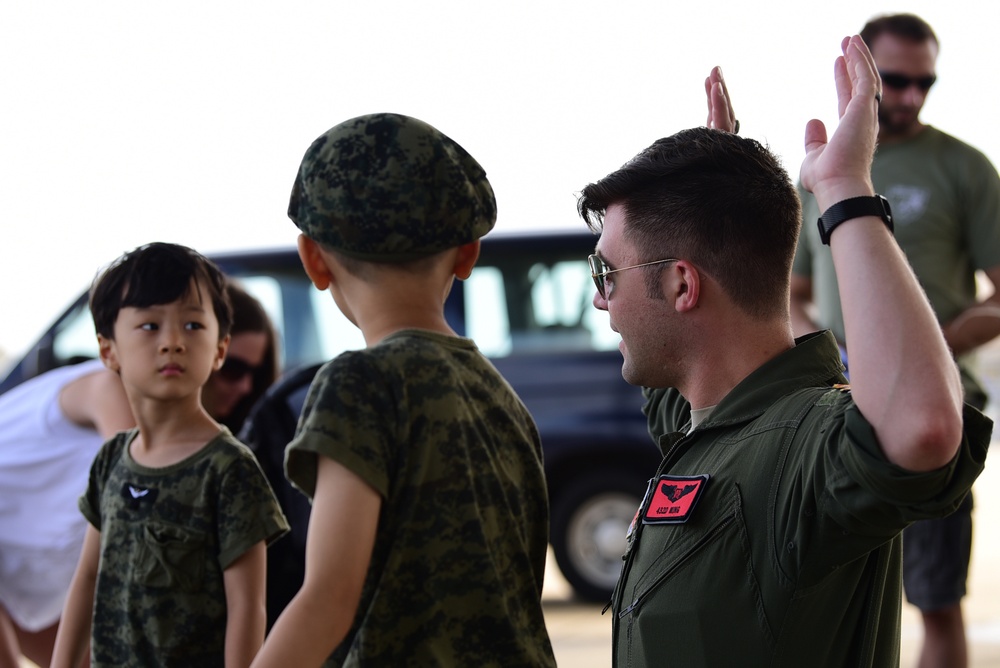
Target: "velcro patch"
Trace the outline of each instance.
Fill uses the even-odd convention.
[[[676,524],[688,521],[710,478],[708,474],[693,476],[678,476],[662,475],[656,480],[653,496],[647,508],[642,520],[644,524]]]

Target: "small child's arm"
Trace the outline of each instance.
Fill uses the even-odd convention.
[[[64,608],[56,638],[51,666],[55,668],[76,668],[81,665],[87,651],[89,643],[100,552],[100,532],[92,525],[88,524],[79,561]]]
[[[256,668],[294,666],[320,666],[341,643],[349,631],[356,615],[374,547],[382,498],[376,490],[340,463],[319,455],[317,478],[307,537],[305,575],[301,589],[277,620],[253,665]]]
[[[226,568],[223,574],[227,608],[227,620],[225,644],[225,668],[244,668],[249,665],[262,645],[266,626],[265,589],[266,575],[266,543],[260,540]]]

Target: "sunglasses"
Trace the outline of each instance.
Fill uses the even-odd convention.
[[[597,289],[602,298],[606,300],[606,276],[609,274],[635,268],[643,267],[668,262],[675,262],[680,260],[673,258],[669,258],[630,266],[618,269],[610,269],[598,255],[594,254],[588,256],[588,260],[591,270],[591,274]]]
[[[926,92],[933,86],[936,81],[936,75],[931,75],[920,77],[912,77],[902,74],[887,72],[880,72],[879,74],[884,85],[897,90],[904,90],[914,85],[922,91]]]
[[[237,382],[243,380],[247,375],[252,376],[259,368],[259,366],[254,366],[243,360],[237,357],[227,357],[221,368],[217,372],[220,377],[229,382]]]

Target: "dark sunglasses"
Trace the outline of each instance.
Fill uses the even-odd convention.
[[[224,363],[217,373],[224,379],[230,382],[236,382],[240,381],[247,376],[255,374],[259,367],[251,365],[247,362],[237,357],[227,357]]]
[[[933,86],[936,81],[936,75],[930,75],[916,78],[901,74],[888,72],[880,72],[879,74],[884,85],[897,90],[904,90],[915,85],[922,91],[926,92]]]
[[[668,262],[675,262],[679,260],[673,258],[669,258],[630,266],[617,269],[610,269],[598,255],[592,254],[588,258],[592,276],[598,291],[602,298],[606,300],[606,276],[609,274],[635,268],[653,265]]]

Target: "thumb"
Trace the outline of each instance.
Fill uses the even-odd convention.
[[[812,119],[807,123],[805,133],[805,149],[807,154],[825,145],[828,140],[827,132],[823,122],[816,119]]]

